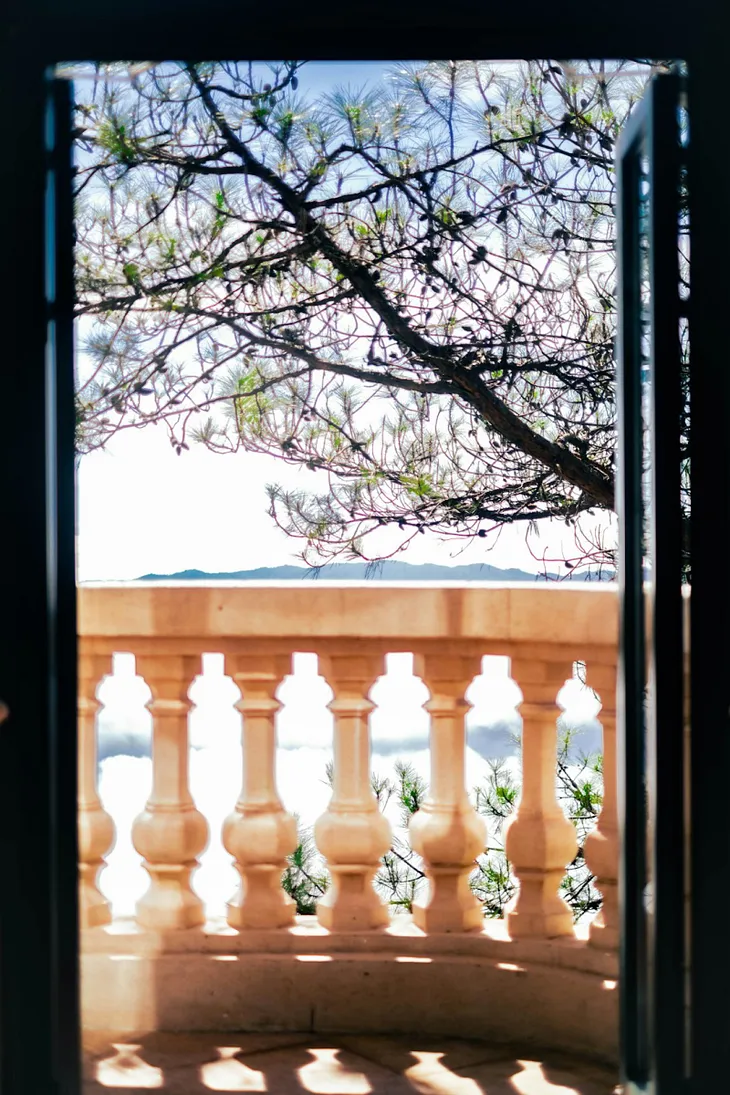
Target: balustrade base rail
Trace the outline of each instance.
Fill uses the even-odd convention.
[[[292,928],[234,931],[224,921],[208,923],[201,929],[165,933],[142,931],[130,920],[84,931],[82,954],[83,1027],[87,1032],[110,1031],[135,1037],[150,1031],[308,1031],[320,1033],[400,1033],[477,1038],[572,1053],[610,1064],[617,1059],[617,954],[588,945],[585,931],[556,939],[509,940],[503,921],[486,922],[482,932],[425,935],[408,916],[401,916],[386,930],[328,934],[313,917],[298,917]]]

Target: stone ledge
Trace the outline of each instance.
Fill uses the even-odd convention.
[[[151,954],[85,952],[82,956],[82,1020],[85,1031],[114,1030],[136,1034],[153,1031],[301,1031],[360,1034],[416,1034],[491,1039],[547,1047],[609,1063],[616,1059],[618,995],[615,980],[569,967],[528,962],[502,948],[502,958],[461,954],[420,955],[376,952],[308,953],[212,953],[181,951]]]
[[[208,921],[202,928],[166,933],[156,933],[139,929],[133,920],[119,919],[106,927],[89,929],[83,932],[82,947],[84,954],[149,957],[174,954],[194,954],[213,956],[261,955],[307,957],[377,955],[383,958],[396,957],[403,961],[441,957],[495,959],[508,965],[523,962],[580,971],[613,981],[617,978],[618,962],[616,953],[598,949],[587,942],[587,928],[582,926],[572,936],[550,940],[536,939],[510,940],[503,920],[486,920],[483,931],[472,933],[424,933],[412,923],[411,916],[401,915],[383,931],[330,933],[312,916],[299,916],[293,928],[235,931],[222,919]]]
[[[538,582],[503,585],[495,583],[347,583],[306,581],[281,583],[218,583],[194,584],[133,583],[81,585],[78,590],[78,628],[81,639],[110,640],[170,639],[204,644],[205,636],[217,641],[278,640],[295,649],[315,649],[326,639],[375,640],[385,648],[409,648],[420,640],[472,641],[492,647],[494,643],[510,644],[537,643],[606,648],[606,656],[615,661],[618,632],[618,600],[616,587],[610,582],[557,587]]]

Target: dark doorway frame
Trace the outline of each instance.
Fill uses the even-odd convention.
[[[681,299],[679,246],[682,162],[686,154],[680,124],[684,108],[684,79],[677,73],[654,79],[622,131],[617,146],[618,417],[619,429],[617,488],[620,518],[620,628],[618,781],[621,834],[621,1041],[626,1095],[641,1095],[654,1078],[659,1095],[680,1095],[693,1069],[686,1021],[688,940],[685,899],[685,756],[682,479],[680,426],[684,405],[680,328],[689,306]]]
[[[0,215],[7,279],[1,296],[3,349],[0,371],[2,508],[5,554],[0,657],[0,694],[10,713],[0,726],[0,795],[3,878],[0,906],[0,1080],[2,1095],[79,1095],[75,818],[76,715],[75,580],[74,572],[71,223],[63,169],[67,133],[48,133],[49,103],[55,103],[56,118],[67,105],[51,92],[47,72],[58,61],[136,57],[299,56],[318,58],[474,57],[682,57],[689,65],[689,97],[692,122],[692,291],[702,310],[692,340],[693,487],[692,526],[693,575],[691,676],[694,792],[691,823],[694,1091],[706,1092],[730,1073],[726,987],[730,982],[730,952],[723,934],[723,898],[730,886],[730,817],[723,793],[707,793],[730,769],[730,582],[716,547],[730,544],[730,361],[725,360],[730,222],[727,211],[730,158],[720,110],[727,78],[713,52],[724,39],[717,0],[695,0],[694,4],[613,0],[609,7],[559,10],[541,0],[524,0],[519,8],[456,0],[448,5],[378,3],[363,5],[279,3],[268,7],[248,1],[126,0],[124,7],[103,9],[96,0],[27,0],[5,19],[0,81],[6,127],[0,183]],[[49,168],[54,176],[56,208],[68,208],[70,217],[47,218]],[[46,270],[55,268],[55,300],[49,311]]]

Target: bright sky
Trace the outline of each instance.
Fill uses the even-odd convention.
[[[278,530],[267,514],[266,483],[275,481],[304,487],[317,481],[314,473],[292,468],[270,456],[242,453],[221,456],[196,445],[177,457],[163,428],[150,427],[119,434],[106,450],[83,456],[78,475],[78,576],[80,581],[132,579],[149,572],[168,573],[193,568],[214,572],[301,563],[296,557],[301,545]],[[486,541],[445,540],[426,533],[398,559],[414,563],[434,562],[449,565],[482,562],[499,567],[518,567],[536,574],[540,568],[524,543],[525,528],[505,528],[492,549]],[[538,542],[559,550],[561,540],[571,544],[563,528],[555,528]]]

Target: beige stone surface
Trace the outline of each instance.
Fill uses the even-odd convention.
[[[187,692],[200,667],[200,658],[193,656],[167,654],[164,644],[159,643],[157,652],[137,657],[137,669],[150,688],[151,698],[146,705],[152,716],[153,779],[152,790],[144,811],[136,818],[132,828],[133,843],[150,877],[149,887],[137,903],[137,922],[150,929],[172,930],[192,928],[205,922],[204,904],[192,888],[191,879],[209,835],[207,821],[194,804],[189,785],[189,737],[188,718],[191,705]]]
[[[102,807],[98,792],[97,740],[97,716],[101,704],[97,697],[98,686],[111,669],[111,656],[81,656],[78,667],[78,816],[79,880],[79,921],[83,928],[100,926],[111,922],[110,904],[98,887],[98,875],[115,841],[115,828],[112,818]]]
[[[618,635],[618,601],[616,587],[610,583],[549,587],[542,583],[499,585],[492,583],[379,583],[295,582],[278,583],[218,582],[198,585],[152,582],[148,583],[82,584],[78,591],[78,627],[80,636],[108,640],[167,636],[180,640],[210,637],[225,641],[244,638],[296,640],[294,649],[316,649],[316,640],[334,638],[341,644],[344,639],[385,641],[388,645],[393,640],[438,641],[443,649],[443,640],[479,640],[512,643],[560,644],[615,649]],[[304,638],[314,645],[301,645]]]
[[[519,888],[505,915],[508,931],[514,938],[570,936],[574,930],[572,912],[558,891],[567,864],[571,862],[577,851],[574,826],[565,816],[556,794],[558,692],[571,668],[571,664],[520,657],[513,660],[512,673],[519,684],[525,700],[519,705],[523,721],[522,738],[522,789],[516,812],[504,827],[504,847]]]
[[[314,1095],[411,1095],[415,1092],[425,1095],[610,1095],[617,1090],[615,1075],[606,1070],[552,1054],[523,1054],[518,1048],[484,1042],[416,1037],[401,1038],[325,1037],[300,1033],[285,1035],[152,1035],[133,1040],[107,1035],[92,1045],[86,1045],[84,1095],[159,1090],[175,1095],[200,1095],[212,1091],[270,1092],[279,1095],[308,1092]]]
[[[603,801],[596,829],[586,839],[584,849],[585,861],[596,878],[603,902],[601,909],[590,925],[590,942],[596,947],[618,950],[620,937],[618,891],[619,849],[620,844],[618,826],[616,740],[616,667],[602,666],[596,671],[588,665],[587,682],[600,696],[602,703],[600,716],[603,732]]]
[[[330,889],[317,904],[317,915],[322,926],[330,930],[348,932],[388,926],[389,911],[375,891],[373,881],[382,857],[392,844],[391,825],[380,810],[371,785],[371,753],[369,717],[375,705],[369,699],[370,690],[385,668],[383,655],[331,655],[320,658],[320,670],[332,689],[333,697],[328,706],[334,717],[333,760],[333,793],[327,809],[314,826],[314,836],[317,847],[326,859],[332,881]]]
[[[615,1060],[617,1049],[617,995],[615,979],[562,966],[518,961],[505,947],[500,958],[471,955],[413,955],[403,946],[398,954],[373,951],[308,954],[222,954],[174,952],[145,959],[129,955],[82,954],[82,1017],[85,1030],[168,1031],[312,1031],[346,1034],[418,1033],[431,1037],[488,1037],[495,1041],[542,1045],[603,1061]],[[594,960],[602,955],[584,942],[581,951]],[[465,940],[461,933],[447,938]]]
[[[553,939],[510,939],[504,920],[485,920],[479,933],[426,933],[415,925],[411,916],[404,914],[394,917],[385,931],[346,933],[331,933],[323,929],[314,916],[298,916],[290,929],[260,929],[237,933],[221,919],[211,920],[201,929],[163,933],[144,931],[130,919],[120,919],[105,927],[84,932],[82,946],[84,955],[148,958],[163,954],[185,954],[226,956],[256,954],[305,956],[374,953],[405,957],[452,957],[492,959],[497,963],[528,963],[572,969],[611,980],[617,978],[618,964],[616,953],[586,946],[589,930],[584,920],[575,925],[572,935]]]
[[[460,932],[480,930],[484,919],[482,907],[468,884],[475,860],[483,851],[487,842],[487,828],[485,820],[470,804],[465,782],[465,715],[471,707],[464,695],[480,668],[478,657],[448,657],[428,654],[418,656],[414,667],[429,688],[430,698],[424,706],[430,716],[430,770],[429,793],[421,808],[410,820],[409,831],[411,846],[423,857],[429,884],[429,893],[425,903],[414,905],[413,914],[416,925],[427,932]]]
[[[275,770],[276,740],[276,715],[281,706],[275,694],[289,668],[290,659],[284,656],[252,656],[229,657],[226,669],[241,692],[241,697],[235,705],[242,716],[242,787],[234,811],[225,821],[222,834],[223,845],[232,857],[240,877],[239,891],[228,907],[228,922],[234,928],[244,930],[266,927],[277,928],[292,924],[295,914],[295,904],[281,888],[281,875],[286,866],[286,857],[296,849],[298,840],[296,819],[285,811],[277,790]]]

